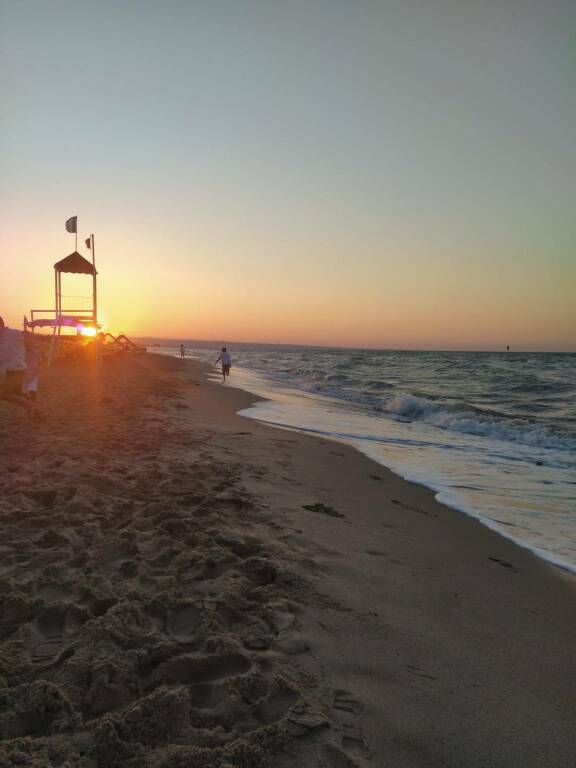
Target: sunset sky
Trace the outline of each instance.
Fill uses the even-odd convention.
[[[53,306],[53,263],[74,250],[74,237],[63,230],[67,217],[79,216],[79,246],[92,231],[96,238],[102,320],[111,330],[146,336],[407,348],[503,348],[576,351],[576,2],[572,0],[257,0],[0,0],[1,166],[0,313],[13,326],[33,307]]]

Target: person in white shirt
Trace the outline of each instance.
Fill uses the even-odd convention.
[[[24,389],[28,373],[27,369],[26,354],[24,342],[24,334],[20,331],[6,327],[1,316],[0,318],[0,399],[18,405],[23,408],[32,416],[41,416],[40,412],[34,403],[27,398]]]
[[[229,376],[232,362],[231,357],[226,348],[227,347],[223,347],[220,355],[216,361],[216,363],[221,362],[222,367],[222,371],[223,381],[225,381],[227,376]]]

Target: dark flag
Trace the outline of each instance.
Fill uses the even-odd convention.
[[[66,221],[65,227],[67,232],[72,233],[77,233],[77,216],[73,216]]]
[[[85,244],[88,249],[91,249],[91,240],[92,239],[88,238],[85,240]]]

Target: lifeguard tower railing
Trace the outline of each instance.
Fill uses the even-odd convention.
[[[32,327],[53,327],[57,324],[66,327],[72,327],[81,328],[90,326],[97,327],[97,317],[92,304],[92,297],[72,297],[62,296],[62,305],[59,310],[55,309],[33,309],[30,313],[30,320],[28,325]],[[70,303],[71,307],[65,306],[64,302]],[[83,307],[79,306],[84,303]],[[90,306],[86,306],[89,302]],[[54,322],[58,319],[58,323]]]

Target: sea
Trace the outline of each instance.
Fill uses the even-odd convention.
[[[432,489],[441,503],[470,516],[554,564],[576,573],[576,354],[504,352],[451,352],[375,350],[234,344],[229,347],[234,362],[228,386],[236,386],[266,399],[241,412],[244,416],[283,427],[343,441],[404,478]],[[192,341],[185,343],[187,357],[214,363],[220,345]],[[179,356],[179,342],[164,341],[148,348],[150,352]]]

